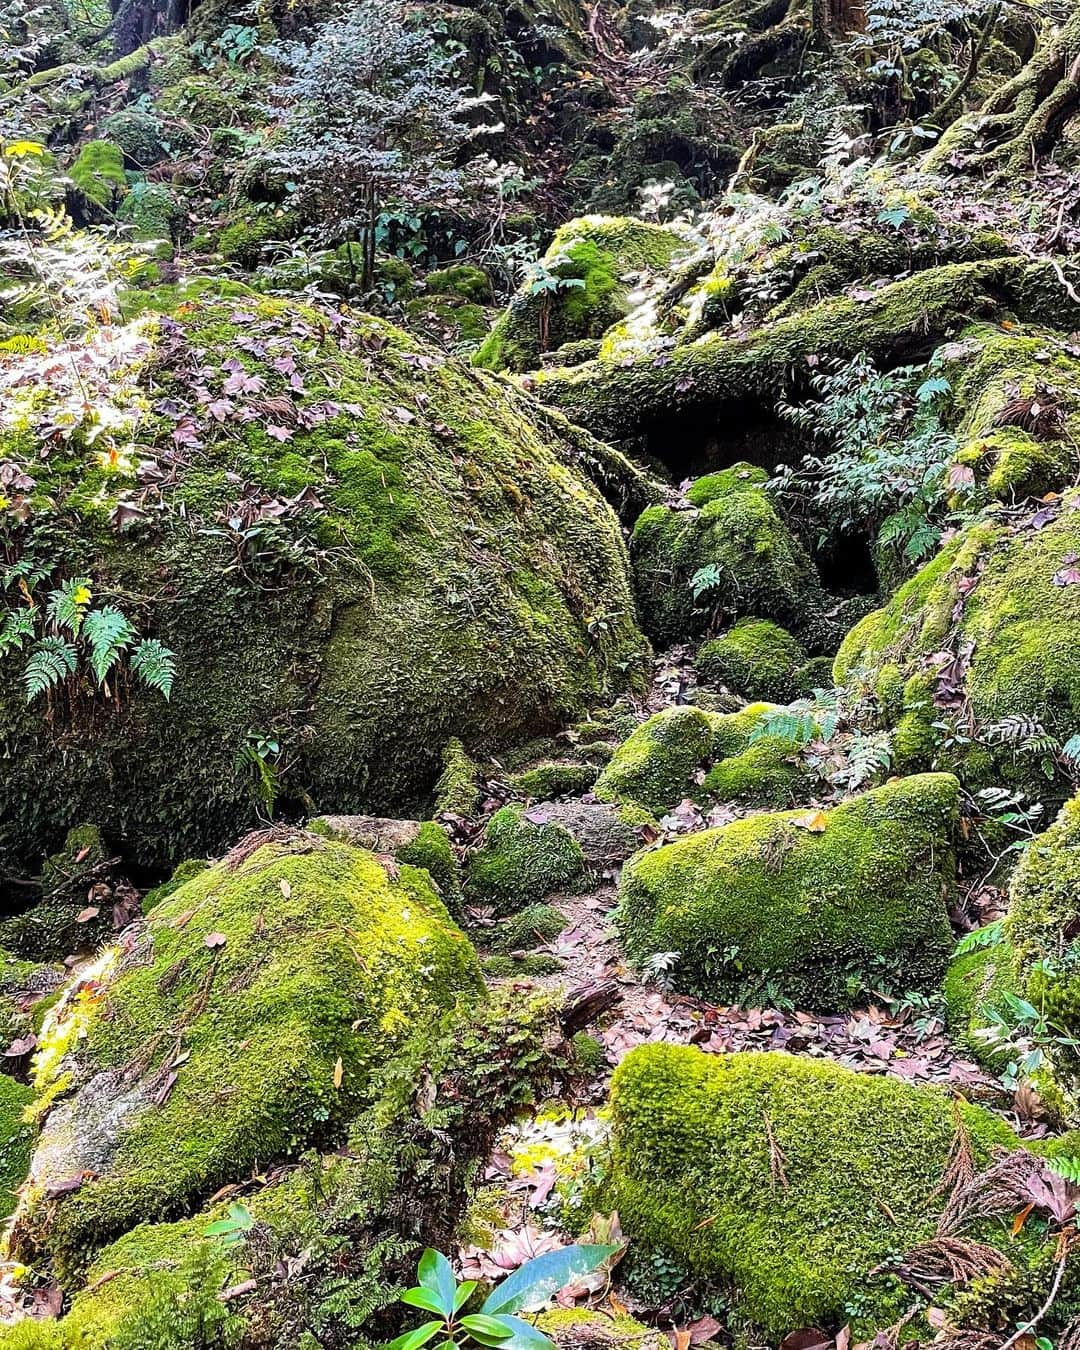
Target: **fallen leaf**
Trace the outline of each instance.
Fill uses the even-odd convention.
[[[208,934],[204,937],[204,942],[207,947],[213,949],[223,947],[227,942],[226,936],[222,933],[216,931]]]
[[[100,915],[100,908],[96,906],[89,906],[80,911],[75,921],[80,924],[88,922]]]
[[[341,1057],[339,1056],[336,1061],[333,1074],[333,1084],[336,1089],[340,1089],[343,1081],[343,1062]]]
[[[823,811],[809,811],[791,819],[791,824],[812,833],[824,833],[828,824],[828,815]]]
[[[289,899],[292,895],[290,882],[283,878],[279,882],[279,887],[282,895],[285,899]]]

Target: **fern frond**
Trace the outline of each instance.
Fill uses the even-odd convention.
[[[0,631],[0,657],[13,650],[22,650],[26,641],[34,636],[37,613],[36,608],[21,608],[6,615]]]
[[[46,637],[36,642],[23,674],[23,680],[27,703],[61,682],[68,676],[74,674],[77,666],[77,654],[73,645],[59,637]]]
[[[84,577],[70,580],[50,593],[48,604],[48,618],[58,628],[65,629],[74,637],[78,636],[88,607],[92,598],[92,591],[89,579]]]
[[[1000,945],[1004,940],[1003,920],[999,919],[970,932],[960,939],[956,945],[954,955],[961,956]]]
[[[157,639],[143,639],[134,650],[131,657],[131,666],[140,679],[149,687],[155,689],[168,700],[170,696],[175,676],[175,654]]]
[[[113,605],[90,611],[85,617],[83,632],[90,646],[90,663],[98,684],[103,684],[108,673],[118,660],[125,649],[130,646],[136,636],[134,627],[125,615]]]

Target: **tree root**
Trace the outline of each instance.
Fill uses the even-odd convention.
[[[106,65],[101,65],[72,62],[37,72],[18,85],[9,90],[0,98],[0,102],[14,102],[31,93],[71,80],[100,89],[130,77],[149,66],[155,55],[152,43],[148,43],[129,54],[119,58]]]
[[[990,170],[1006,176],[1029,170],[1034,162],[1052,150],[1066,121],[1080,108],[1080,8],[1079,4],[1061,29],[1038,45],[1034,55],[1021,71],[992,95],[976,118],[955,125],[928,156],[924,165],[930,172],[948,166],[974,171]],[[976,142],[992,142],[987,148],[975,150]]]

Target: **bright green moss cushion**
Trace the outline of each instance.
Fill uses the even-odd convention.
[[[56,1006],[42,1029],[34,1079],[44,1107],[55,1093],[30,1168],[33,1184],[16,1219],[15,1248],[29,1254],[41,1245],[71,1269],[93,1248],[142,1219],[169,1218],[253,1170],[327,1140],[366,1102],[372,1078],[410,1032],[461,1000],[479,998],[483,987],[475,954],[432,888],[427,872],[402,864],[393,879],[371,853],[298,831],[261,844],[259,835],[170,893],[123,948],[110,948],[83,977],[83,989]],[[84,1172],[94,1179],[52,1201],[43,1198],[48,1188]]]
[[[710,683],[726,685],[731,690],[748,698],[782,702],[796,697],[796,674],[807,660],[806,652],[799,642],[780,626],[770,621],[747,618],[740,621],[724,634],[705,643],[698,651],[695,662],[700,677]]]
[[[898,989],[933,987],[941,978],[953,943],[946,904],[956,882],[952,837],[958,813],[959,783],[949,774],[931,774],[897,780],[825,812],[808,811],[758,814],[637,855],[623,868],[618,919],[630,956],[641,962],[653,953],[678,952],[675,977],[680,984],[719,998],[768,982],[794,1001],[823,1007],[846,1002],[883,979]]]
[[[616,1071],[611,1090],[614,1142],[609,1199],[630,1239],[651,1243],[679,1256],[696,1272],[725,1276],[737,1290],[736,1307],[772,1338],[805,1326],[835,1329],[852,1319],[859,1329],[888,1325],[906,1309],[912,1296],[887,1274],[874,1278],[868,1273],[931,1234],[943,1200],[938,1190],[961,1121],[968,1134],[977,1167],[986,1163],[991,1145],[1016,1143],[1007,1125],[984,1110],[952,1101],[945,1093],[777,1052],[712,1056],[693,1048],[656,1044],[632,1050]]]

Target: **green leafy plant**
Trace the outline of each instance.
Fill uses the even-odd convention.
[[[74,578],[51,590],[43,607],[36,601],[31,588],[34,581],[42,579],[45,574],[17,564],[4,574],[0,591],[16,584],[27,606],[7,612],[0,624],[0,658],[15,651],[28,653],[22,677],[27,703],[77,675],[81,660],[88,666],[95,685],[109,695],[109,682],[125,656],[136,679],[169,699],[175,676],[175,654],[157,639],[139,638],[134,626],[118,607],[110,604],[94,609],[92,585],[87,577]]]
[[[255,1224],[254,1216],[246,1206],[238,1202],[232,1202],[225,1216],[210,1223],[203,1231],[203,1236],[218,1238],[222,1246],[228,1247],[237,1245],[243,1241]]]
[[[540,1310],[560,1289],[605,1265],[619,1250],[619,1245],[572,1245],[528,1260],[492,1290],[476,1313],[463,1312],[476,1289],[477,1281],[458,1283],[447,1258],[431,1248],[424,1252],[418,1266],[418,1285],[401,1295],[402,1304],[434,1313],[436,1317],[391,1341],[385,1350],[417,1350],[439,1336],[441,1340],[439,1350],[452,1350],[470,1342],[496,1350],[550,1350],[554,1342],[518,1314]]]

